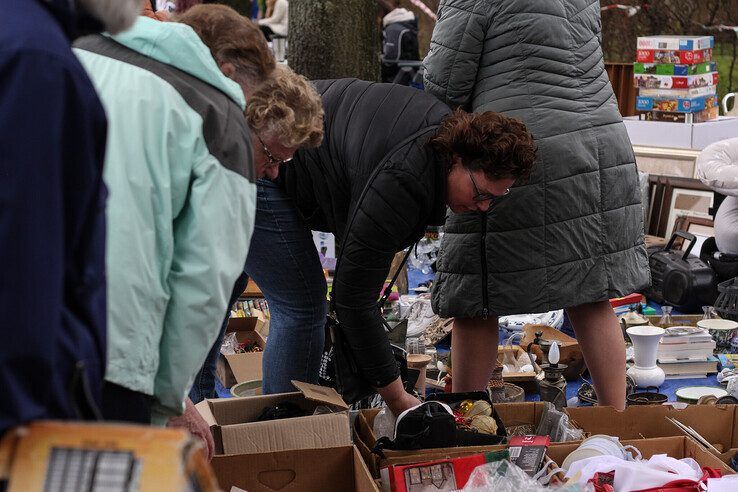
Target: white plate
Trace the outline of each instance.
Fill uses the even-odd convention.
[[[727,391],[721,388],[716,387],[698,386],[688,387],[682,388],[676,391],[676,396],[682,399],[697,402],[700,397],[707,395],[713,395],[718,398],[729,395]]]
[[[738,322],[730,320],[716,318],[716,319],[701,320],[697,322],[698,327],[714,330],[730,330],[738,328]]]

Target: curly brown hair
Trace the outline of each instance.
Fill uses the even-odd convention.
[[[236,75],[237,81],[244,82],[253,87],[257,86],[266,80],[274,71],[276,63],[264,37],[257,25],[228,6],[216,4],[204,4],[194,6],[180,15],[176,15],[173,20],[190,26],[210,50],[213,57],[218,64],[231,63],[236,69]]]
[[[463,166],[471,171],[481,170],[488,179],[495,180],[507,178],[515,179],[518,183],[527,181],[531,173],[537,157],[537,149],[532,136],[521,121],[495,112],[471,113],[458,109],[443,120],[439,129],[427,143],[450,172],[454,156],[460,157]]]
[[[249,127],[259,135],[270,135],[278,138],[282,145],[298,148],[303,147],[310,148],[319,146],[323,137],[323,111],[322,100],[311,83],[304,77],[296,73],[287,67],[278,67],[271,78],[259,87],[249,100],[245,114]]]

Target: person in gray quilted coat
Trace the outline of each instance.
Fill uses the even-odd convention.
[[[490,200],[487,213],[449,214],[438,262],[432,304],[441,317],[456,317],[452,341],[453,384],[455,392],[484,389],[496,362],[498,339],[498,316],[566,309],[584,354],[600,403],[623,409],[625,402],[625,349],[623,337],[608,299],[639,291],[649,285],[650,275],[644,240],[642,207],[634,155],[605,69],[601,47],[601,24],[598,0],[442,0],[429,52],[425,60],[425,89],[453,107],[498,112],[521,119],[527,125],[538,146],[538,162],[529,182],[514,187],[507,196]]]

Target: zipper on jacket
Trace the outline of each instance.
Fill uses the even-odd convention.
[[[482,316],[485,321],[488,317],[489,313],[488,302],[488,288],[487,281],[488,275],[486,253],[486,239],[487,217],[487,213],[482,213],[482,223],[480,245],[481,249],[482,269]]]

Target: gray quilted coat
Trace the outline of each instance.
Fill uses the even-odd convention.
[[[488,214],[449,215],[437,266],[438,270],[433,295],[433,310],[445,317],[476,317],[548,311],[629,294],[648,286],[650,275],[643,234],[643,217],[635,158],[605,69],[601,47],[601,25],[598,0],[442,0],[430,50],[425,60],[425,89],[453,107],[461,106],[474,111],[497,111],[523,120],[538,143],[539,160],[529,183],[515,187],[509,195],[494,201]]]

